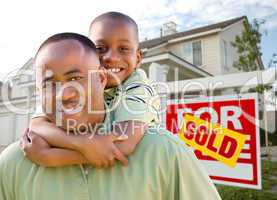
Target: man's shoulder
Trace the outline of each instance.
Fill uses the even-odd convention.
[[[170,154],[179,152],[180,153],[185,153],[191,151],[181,139],[176,135],[175,135],[168,131],[164,128],[160,128],[154,127],[155,128],[151,128],[145,132],[145,134],[141,142],[144,146],[145,145],[148,149],[150,145],[152,148],[157,149],[161,151],[166,151]]]
[[[168,169],[170,171],[175,170],[176,167],[179,167],[179,169],[185,166],[190,162],[196,163],[197,167],[198,165],[196,158],[191,149],[180,139],[175,135],[165,129],[161,130],[155,129],[157,130],[146,131],[142,139],[136,149],[131,159],[135,159],[137,163],[143,160],[144,164],[150,163],[152,165],[163,166],[164,169]]]

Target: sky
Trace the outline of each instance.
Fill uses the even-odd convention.
[[[75,32],[87,35],[89,25],[93,18],[104,12],[113,11],[119,11],[131,16],[139,24],[140,40],[155,38],[159,36],[162,25],[169,21],[174,21],[178,26],[177,31],[183,31],[245,15],[247,15],[250,22],[255,18],[267,20],[263,27],[263,32],[268,33],[263,36],[261,45],[263,54],[262,58],[265,66],[267,66],[273,53],[277,53],[277,0],[195,0],[191,1],[185,0],[143,0],[137,1],[123,0],[111,1],[103,0],[99,1],[91,0],[80,0],[76,1],[70,0],[12,0],[4,0],[0,2],[0,61],[0,79],[2,79],[8,74],[23,66],[35,53],[40,44],[48,37],[59,32]]]

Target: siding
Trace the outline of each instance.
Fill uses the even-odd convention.
[[[221,61],[222,71],[224,73],[222,74],[239,72],[240,71],[233,67],[233,65],[234,61],[238,60],[238,54],[236,50],[231,44],[231,42],[235,41],[236,34],[237,35],[241,35],[244,28],[243,26],[243,22],[239,22],[230,26],[226,29],[220,33],[220,52],[221,56],[220,63]],[[226,41],[227,45],[227,66],[224,67],[224,52],[223,41]]]
[[[193,40],[188,40],[176,43],[177,44],[172,44],[167,48],[181,58],[184,58],[184,51],[183,47],[185,42],[196,41],[201,40],[202,42],[202,61],[203,65],[199,67],[214,75],[221,74],[220,59],[220,55],[219,50],[220,52],[219,42],[219,38],[218,34],[214,34],[206,36],[192,39]]]
[[[168,51],[168,49],[163,46],[163,47],[152,49],[152,50],[145,53],[144,57],[150,57],[151,56],[160,54]]]
[[[26,115],[28,114],[21,114],[10,111],[4,106],[6,105],[0,105],[0,124],[3,131],[0,135],[0,146],[4,146],[9,144],[19,139],[22,134],[24,130],[28,125],[28,119],[31,115],[32,114]],[[26,108],[26,101],[24,101],[20,103],[15,103],[14,106],[18,109],[22,109]],[[32,102],[31,106],[33,107],[35,106],[34,102]]]

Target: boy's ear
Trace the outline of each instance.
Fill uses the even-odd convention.
[[[101,84],[102,84],[103,88],[105,88],[107,83],[107,74],[105,70],[105,69],[100,68],[100,70],[98,72]]]
[[[140,48],[139,50],[138,48],[137,53],[137,68],[139,66],[143,58],[143,54]]]

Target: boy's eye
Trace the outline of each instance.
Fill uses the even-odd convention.
[[[104,46],[96,46],[96,49],[98,53],[103,53],[107,51],[107,48]]]

